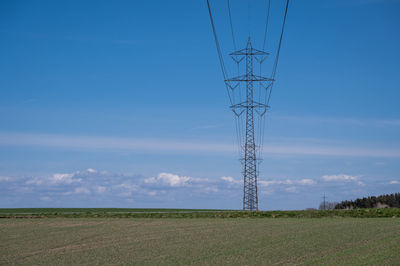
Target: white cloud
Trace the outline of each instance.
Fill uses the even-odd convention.
[[[90,194],[90,190],[86,189],[88,188],[82,187],[77,187],[71,192],[65,192],[64,195],[82,194]]]
[[[261,194],[269,195],[273,193],[275,188],[277,187],[281,189],[283,189],[287,192],[292,193],[297,193],[298,191],[298,186],[308,186],[316,184],[315,180],[309,179],[287,179],[285,180],[259,180],[258,183],[262,189],[260,190]]]
[[[289,187],[284,190],[291,193],[293,193],[297,192],[297,188],[293,186]]]
[[[234,184],[242,184],[244,183],[240,180],[237,180],[229,176],[223,176],[222,175],[221,180]]]
[[[190,180],[191,182],[192,178],[191,177],[175,175],[176,174],[166,173],[161,173],[156,176],[158,177],[153,177],[145,179],[144,181],[146,184],[165,185],[172,187],[178,187],[187,185]]]
[[[258,184],[265,187],[273,185],[314,185],[316,182],[314,180],[310,179],[300,179],[294,180],[288,179],[286,180],[258,180]],[[242,184],[244,183],[240,180],[237,180],[229,176],[225,176],[221,177],[221,179],[227,182],[234,184]]]
[[[134,184],[123,183],[121,184],[115,185],[114,184],[113,189],[116,189],[119,190],[117,189],[129,191],[131,192],[140,190],[139,189],[139,186],[138,186]]]
[[[183,193],[190,197],[205,196],[212,195],[220,191],[230,191],[231,187],[226,182],[230,184],[240,184],[241,182],[229,177],[225,177],[216,179],[200,178],[187,176],[183,176],[170,173],[160,173],[154,177],[146,178],[136,175],[115,174],[104,171],[88,168],[87,170],[68,173],[56,173],[45,176],[31,177],[23,177],[13,178],[13,184],[5,184],[8,190],[25,195],[29,195],[42,203],[58,203],[68,198],[72,202],[82,200],[78,195],[85,196],[85,200],[92,202],[101,201],[108,197],[116,202],[123,200],[132,200],[135,202],[144,202],[148,199],[152,198],[157,201],[161,200],[170,201],[175,199],[175,193]],[[184,191],[177,191],[176,188],[185,187]],[[2,176],[1,180],[11,180]]]
[[[37,178],[32,178],[28,180],[25,183],[28,185],[32,185],[30,184],[36,185],[40,185],[44,183],[45,183],[45,179],[41,178],[39,178],[35,177]]]
[[[77,183],[82,182],[82,179],[80,178],[74,178],[75,175],[73,174],[53,174],[52,179],[53,182],[56,183],[62,183],[69,184],[79,182]]]
[[[259,185],[267,187],[268,186],[279,184],[282,184],[282,181],[278,181],[272,180],[268,181],[260,180],[258,182]]]
[[[303,185],[312,185],[316,183],[314,180],[308,179],[301,179],[300,181],[299,179],[297,183]]]
[[[133,192],[139,193],[141,190],[141,189],[138,185],[129,183],[122,183],[120,184],[115,185],[111,188],[115,191],[119,191],[118,195],[124,197],[131,197],[133,194]]]
[[[157,194],[157,191],[151,191],[147,192],[148,195],[153,197],[154,196],[158,195]]]
[[[62,174],[58,173],[54,174],[49,177],[35,177],[30,179],[26,181],[26,184],[30,185],[31,184],[39,186],[42,185],[46,186],[51,185],[57,185],[66,184],[79,183],[83,182],[81,178],[75,178],[75,174],[74,173],[70,174],[69,173],[65,174],[66,173]]]
[[[90,194],[90,192],[87,188],[83,187],[78,187],[77,189],[76,187],[74,192],[77,194]]]
[[[83,183],[85,178],[94,177],[98,178],[103,177],[108,178],[112,176],[116,176],[117,175],[112,175],[106,171],[102,171],[100,172],[91,168],[86,169],[88,170],[82,171],[76,171],[72,173],[56,173],[49,176],[45,176],[33,177],[27,180],[25,184],[31,185],[31,184],[39,186],[54,186],[66,184]]]
[[[13,180],[11,177],[5,176],[0,176],[0,182],[9,182]]]
[[[92,173],[97,173],[97,170],[90,168],[89,169],[88,167],[87,172]]]
[[[345,182],[343,183],[350,182],[354,182],[358,185],[361,186],[365,186],[365,183],[359,180],[362,176],[349,175],[343,174],[339,174],[337,175],[326,175],[322,176],[322,179],[326,182]]]
[[[201,187],[195,190],[195,192],[197,192],[201,194],[206,194],[219,192],[219,191],[218,187],[214,186],[207,186],[205,187]]]
[[[68,180],[68,179],[72,178],[74,174],[59,174],[55,173],[57,174],[53,174],[52,179],[53,177],[53,180],[57,182],[62,181]]]
[[[265,187],[273,185],[313,185],[317,183],[315,181],[311,179],[307,179],[293,180],[288,179],[286,180],[271,180],[267,181],[261,180],[257,182],[262,186],[266,186]]]
[[[340,174],[336,175],[326,175],[322,176],[322,178],[323,180],[328,182],[343,181],[356,181],[360,179],[360,176],[347,175],[343,174]]]
[[[97,186],[95,189],[96,192],[100,194],[104,193],[106,189],[106,187],[102,186]]]
[[[94,202],[98,200],[110,199],[120,201],[131,199],[135,202],[158,201],[169,201],[180,200],[184,197],[195,199],[201,197],[209,199],[218,195],[232,195],[241,198],[243,180],[239,178],[235,179],[231,176],[222,176],[214,179],[200,178],[169,173],[164,172],[149,178],[131,175],[115,174],[89,168],[87,170],[68,173],[57,173],[38,178],[24,177],[14,178],[21,186],[2,183],[2,186],[9,186],[9,190],[14,192],[18,189],[31,189],[24,194],[34,195],[37,200],[45,203],[48,196],[52,199],[47,201],[53,203],[58,200],[73,199],[82,201],[83,197]],[[318,180],[306,178],[300,179],[286,179],[258,180],[260,195],[270,195],[276,192],[293,193],[302,193],[310,188],[318,190],[324,185],[336,190],[338,186],[329,186],[329,182],[341,182],[345,185],[350,183],[359,190],[367,190],[371,186],[365,186],[362,176],[338,174],[336,175],[324,175]],[[379,183],[383,186],[399,184],[400,180],[389,180]],[[0,176],[3,180],[11,180]]]

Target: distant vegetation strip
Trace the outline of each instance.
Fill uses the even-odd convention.
[[[339,210],[310,210],[288,211],[260,211],[256,212],[224,210],[207,210],[175,209],[108,209],[103,209],[0,209],[0,218],[55,218],[59,217],[70,218],[311,218],[334,217],[355,217],[364,218],[383,217],[400,218],[400,208],[385,208],[363,209]]]
[[[41,213],[82,213],[93,212],[120,213],[143,212],[149,213],[150,212],[191,212],[214,211],[228,211],[230,210],[212,209],[179,209],[157,208],[0,208],[0,215],[6,213],[28,213],[32,214]]]
[[[399,208],[400,206],[400,193],[396,193],[392,194],[389,194],[377,196],[378,197],[374,196],[359,198],[353,201],[342,201],[342,202],[335,205],[335,209],[342,209],[365,208],[388,207],[395,208]]]

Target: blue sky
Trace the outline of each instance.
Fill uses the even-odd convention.
[[[205,1],[1,1],[0,9],[0,207],[159,207],[240,209],[242,200],[241,171],[235,139],[234,122],[220,70]],[[260,209],[300,209],[318,206],[324,193],[329,201],[339,201],[364,196],[398,192],[400,188],[400,51],[400,1],[392,0],[292,0],[290,6],[282,50],[265,133],[265,145],[259,179]],[[224,55],[232,51],[230,33],[226,28],[226,1],[211,1]],[[241,0],[231,0],[233,17],[239,46],[245,46],[247,31],[247,12],[240,8]],[[256,49],[262,39],[263,1],[253,0],[251,30]],[[271,26],[269,47],[274,52],[284,1],[272,0]]]

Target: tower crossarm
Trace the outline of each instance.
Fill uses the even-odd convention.
[[[254,101],[253,100],[250,104],[248,101],[246,101],[236,104],[230,106],[231,110],[233,111],[235,115],[239,117],[245,110],[250,109],[255,110],[261,117],[266,113],[269,108],[270,107],[266,104],[261,103]]]
[[[250,108],[256,108],[269,109],[269,106],[265,104],[254,101],[251,103],[247,103],[249,102],[246,101],[236,104],[230,106],[230,108],[234,109],[241,108],[245,108],[243,109]]]
[[[264,51],[260,50],[247,46],[246,48],[230,53],[229,55],[233,56],[250,55],[260,56],[261,55],[265,56],[269,55],[269,53]]]
[[[246,75],[241,75],[231,78],[225,80],[225,82],[263,82],[272,82],[275,80],[270,78],[269,78],[252,74],[244,74]]]

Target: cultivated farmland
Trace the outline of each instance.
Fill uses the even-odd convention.
[[[400,219],[396,218],[300,218],[231,218],[227,219],[205,218],[166,218],[66,218],[19,219],[0,219],[0,265],[9,264],[40,264],[44,265],[77,264],[135,264],[139,265],[154,264],[209,264],[242,265],[267,264],[272,265],[295,264],[400,265]]]

